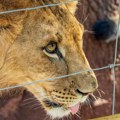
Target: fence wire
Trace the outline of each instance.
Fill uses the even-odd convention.
[[[116,86],[116,82],[115,71],[115,67],[119,67],[120,65],[120,64],[116,64],[118,48],[118,40],[119,36],[120,22],[120,0],[119,1],[119,17],[118,26],[116,38],[115,50],[114,63],[112,64],[110,64],[106,66],[99,68],[92,69],[81,71],[76,72],[69,74],[65,75],[52,78],[44,79],[45,80],[41,79],[43,80],[38,80],[31,82],[27,82],[27,83],[14,86],[7,87],[3,88],[0,88],[0,91],[6,90],[10,89],[17,88],[29,85],[34,84],[41,82],[45,82],[46,81],[59,79],[72,76],[80,74],[85,72],[96,71],[111,68],[109,69],[113,70],[113,76],[114,74],[113,83],[113,94],[112,109],[112,114],[115,114],[115,102]],[[41,6],[34,7],[28,8],[19,9],[13,10],[4,11],[0,12],[0,15],[5,14],[17,12],[26,11],[34,10],[47,7],[52,7],[60,5],[65,4],[76,1],[78,0],[69,0],[67,1],[54,4],[49,4]]]
[[[53,4],[48,4],[40,6],[33,7],[29,8],[24,8],[15,10],[11,10],[0,12],[0,15],[3,14],[13,13],[16,12],[29,11],[43,8],[48,7],[52,7],[61,5],[71,3],[69,2],[74,2],[79,0],[69,0],[67,1]]]
[[[81,74],[85,72],[96,71],[105,69],[110,68],[110,69],[116,67],[120,66],[120,64],[117,64],[113,65],[115,64],[111,64],[109,65],[104,67],[92,69],[82,71],[76,72],[69,74],[65,75],[52,78],[50,78],[39,80],[34,81],[25,83],[26,84],[22,84],[14,86],[13,86],[2,88],[0,88],[0,91],[11,89],[16,88],[23,87],[29,85],[35,84],[41,82],[50,81],[54,81],[55,80],[64,78],[77,75]]]
[[[119,18],[117,30],[116,39],[115,51],[114,60],[114,67],[116,64],[117,57],[118,47],[118,42],[119,36],[120,22],[120,0],[119,1]],[[112,114],[115,114],[115,103],[116,89],[116,80],[115,71],[115,67],[112,69],[114,77],[113,78],[113,94],[112,107]]]

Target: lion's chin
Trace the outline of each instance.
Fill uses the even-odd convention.
[[[46,107],[45,106],[45,111],[46,109],[47,113],[52,119],[57,118],[62,118],[69,115],[70,113],[74,115],[75,114],[79,111],[80,103],[79,101],[78,103],[73,105],[66,108],[62,107],[62,105],[60,105],[54,102],[52,102],[47,99],[46,98],[43,102]]]
[[[58,118],[62,118],[69,115],[70,114],[70,110],[68,109],[63,108],[62,106],[56,103],[52,102],[47,99],[46,98],[43,102],[44,105],[43,105],[45,109],[45,110],[48,115],[49,116],[53,119]]]
[[[47,113],[52,119],[59,118],[57,119],[62,118],[66,116],[69,116],[70,112],[70,110],[65,110],[61,107],[57,108],[54,108],[47,110]]]
[[[53,119],[59,118],[57,119],[62,118],[69,116],[70,114],[74,115],[78,113],[79,111],[80,106],[81,108],[81,103],[84,103],[86,100],[88,96],[85,96],[81,99],[79,99],[75,102],[68,106],[64,105],[61,105],[55,102],[48,100],[50,99],[45,98],[42,102],[43,107],[44,107],[46,112],[48,115],[49,116]]]

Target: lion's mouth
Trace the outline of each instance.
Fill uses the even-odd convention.
[[[75,114],[79,111],[80,105],[80,103],[76,103],[78,104],[73,105],[75,106],[69,107],[70,112],[74,115]]]
[[[46,99],[43,101],[46,107],[51,107],[56,108],[61,107],[61,105],[51,101],[47,99]]]
[[[46,107],[59,108],[63,106],[59,104],[51,101],[47,99],[46,99],[43,101],[46,106]],[[74,106],[68,107],[69,108],[65,110],[69,110],[73,115],[77,113],[78,112],[80,107],[80,103],[75,104]]]
[[[54,91],[50,94],[46,95],[50,97],[47,97],[42,100],[43,106],[45,109],[47,113],[48,114],[54,118],[58,117],[59,118],[70,115],[70,114],[74,115],[78,113],[79,111],[79,109],[81,105],[81,103],[85,102],[87,98],[90,95],[87,93],[83,93],[79,90],[77,89],[75,92],[74,94],[74,92],[61,90],[62,91]]]

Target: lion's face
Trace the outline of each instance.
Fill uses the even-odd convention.
[[[4,31],[1,30],[1,36],[4,40],[3,35],[7,36],[8,40],[13,40],[9,46],[4,54],[5,54],[5,58],[3,59],[4,63],[1,68],[1,72],[4,76],[4,71],[6,71],[6,77],[3,79],[9,83],[2,85],[4,86],[10,86],[14,84],[20,84],[33,81],[39,80],[43,80],[45,81],[27,87],[40,101],[43,107],[47,112],[50,115],[54,118],[60,118],[67,115],[71,112],[72,114],[76,114],[78,111],[80,103],[84,102],[87,99],[88,95],[95,91],[98,86],[97,83],[96,78],[93,72],[85,72],[78,75],[63,78],[54,80],[47,80],[48,78],[52,78],[73,73],[90,69],[90,67],[82,49],[82,36],[84,31],[83,27],[75,18],[71,13],[66,6],[59,6],[55,7],[48,8],[32,11],[26,12],[22,15],[22,20],[16,20],[16,24],[14,24],[10,20],[11,26],[4,29]],[[16,15],[19,19],[18,15]]]

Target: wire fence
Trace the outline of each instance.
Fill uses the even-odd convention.
[[[115,114],[115,103],[116,87],[116,80],[115,71],[115,67],[119,67],[120,65],[120,64],[117,64],[116,61],[117,59],[118,45],[119,32],[120,26],[120,0],[119,1],[119,18],[117,31],[116,38],[115,51],[114,60],[113,64],[110,64],[100,68],[91,69],[82,71],[75,72],[70,74],[65,75],[52,78],[44,79],[45,80],[41,79],[43,80],[37,80],[33,82],[27,82],[27,83],[14,86],[7,87],[3,88],[0,88],[0,91],[11,89],[25,86],[38,83],[40,82],[44,82],[46,80],[54,80],[63,78],[72,76],[80,74],[85,72],[92,71],[97,71],[105,69],[109,69],[108,68],[113,70],[114,77],[113,80],[114,78],[113,83],[113,93],[112,108],[112,114]],[[65,2],[62,2],[54,4],[49,4],[41,6],[34,7],[28,8],[19,9],[15,10],[12,10],[0,12],[0,15],[5,14],[17,12],[26,11],[34,10],[43,8],[48,7],[52,7],[65,4],[76,1],[78,0],[69,0]]]
[[[115,52],[114,61],[114,65],[116,65],[117,56],[118,48],[118,41],[119,35],[120,21],[120,0],[119,1],[119,18],[117,30],[116,39]],[[115,114],[115,103],[116,89],[116,80],[115,71],[115,67],[113,67],[113,72],[114,76],[113,80],[114,78],[113,83],[113,94],[112,107],[112,114]]]

